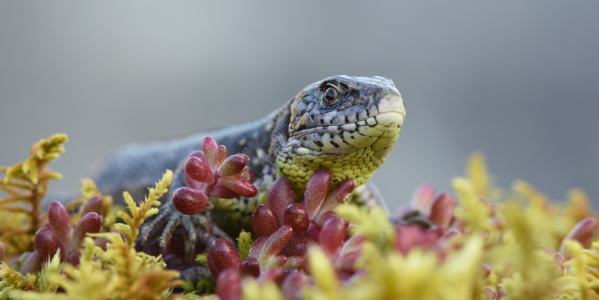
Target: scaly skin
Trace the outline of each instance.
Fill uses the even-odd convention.
[[[162,141],[145,145],[133,145],[115,152],[101,162],[93,179],[103,193],[111,195],[119,200],[123,191],[132,192],[134,197],[141,198],[147,187],[152,186],[166,169],[176,169],[167,199],[161,199],[160,213],[144,224],[141,233],[141,243],[145,244],[157,235],[160,239],[162,247],[176,228],[183,228],[182,236],[188,239],[186,252],[192,252],[199,234],[200,240],[216,236],[227,236],[220,228],[234,235],[242,228],[248,229],[251,214],[257,203],[257,199],[212,199],[216,209],[200,215],[186,216],[177,212],[170,201],[173,192],[179,187],[186,185],[183,169],[183,163],[188,154],[200,148],[200,142],[204,136],[212,136],[218,143],[226,146],[230,154],[244,153],[250,157],[249,165],[254,171],[256,178],[255,185],[263,192],[276,175],[289,177],[297,196],[303,194],[306,182],[312,173],[319,168],[326,167],[331,170],[333,185],[347,178],[355,178],[358,197],[363,204],[370,205],[382,202],[373,186],[366,183],[386,158],[399,136],[405,115],[403,100],[391,80],[381,77],[363,77],[333,76],[310,85],[276,111],[259,120],[220,130],[198,134],[179,139]],[[212,220],[219,226],[214,226]]]

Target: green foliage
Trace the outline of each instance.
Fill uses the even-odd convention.
[[[237,239],[239,251],[239,255],[241,260],[247,258],[251,246],[253,242],[251,237],[251,233],[246,231],[242,230],[238,238]]]

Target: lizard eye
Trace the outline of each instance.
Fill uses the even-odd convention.
[[[331,87],[329,87],[324,93],[324,97],[323,97],[326,102],[329,103],[329,104],[334,102],[337,98],[338,94],[337,90]]]

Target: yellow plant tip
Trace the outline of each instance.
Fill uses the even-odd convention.
[[[46,176],[48,179],[61,180],[63,177],[61,173],[55,172],[51,172],[46,175]]]
[[[181,287],[185,291],[186,295],[188,293],[193,293],[195,289],[195,287],[194,283],[188,280],[186,280],[181,283]]]
[[[200,253],[195,257],[195,261],[207,267],[208,267],[208,261],[207,254],[205,253]]]
[[[248,278],[243,280],[242,285],[243,285],[242,294],[242,299],[245,300],[284,300],[284,299],[275,283],[271,281],[264,282],[260,285],[253,279]]]
[[[159,210],[158,208],[152,208],[148,210],[144,216],[144,217],[148,217],[153,215],[158,214]],[[154,205],[159,206],[160,204],[160,202],[156,201]]]
[[[246,231],[242,229],[242,230],[237,239],[240,259],[242,260],[248,257],[249,251],[252,245],[253,241],[251,237],[251,233]]]
[[[34,151],[38,158],[42,159],[49,154],[62,153],[65,151],[63,145],[64,143],[68,141],[68,136],[62,133],[58,133],[51,136],[49,138],[40,140],[37,144],[32,146],[32,155]]]
[[[38,161],[33,158],[35,157],[31,157],[25,161],[21,167],[21,170],[24,175],[28,177],[30,181],[34,184],[38,184],[38,174],[39,172]]]
[[[569,216],[573,218],[578,221],[588,217],[593,217],[593,212],[592,208],[590,204],[590,199],[584,191],[580,189],[571,189],[567,195],[567,205],[565,209],[565,215]]]
[[[488,197],[490,189],[491,182],[489,174],[488,174],[485,162],[485,158],[481,152],[474,152],[470,157],[467,167],[466,173],[468,178],[472,184],[475,192],[477,196]]]
[[[221,300],[218,296],[214,295],[209,295],[201,296],[193,294],[185,294],[183,299],[190,300]]]
[[[39,291],[32,282],[32,278],[35,282],[35,276],[31,276],[26,280],[21,274],[16,271],[12,269],[4,262],[0,261],[0,279],[0,297],[4,298],[8,298],[11,293],[15,291]]]
[[[260,298],[260,288],[257,283],[253,278],[246,277],[243,281],[242,283],[243,287],[242,292],[242,299],[247,300],[264,300]]]
[[[92,261],[94,257],[94,252],[97,246],[95,244],[95,240],[90,237],[85,237],[83,241],[83,245],[84,247],[82,253],[82,255],[80,261]]]
[[[519,269],[525,278],[530,278],[529,275],[533,273],[535,269],[539,270],[541,266],[546,265],[549,259],[549,255],[543,252],[544,248],[548,247],[548,233],[537,226],[532,219],[527,216],[526,210],[524,210],[521,204],[515,201],[511,201],[507,203],[505,212],[506,228],[506,232],[510,234],[514,240],[514,244],[512,250],[514,252],[508,260],[513,262],[518,265]]]
[[[168,191],[168,188],[172,181],[173,174],[172,171],[167,169],[163,175],[163,177],[156,183],[155,188],[150,188],[149,197],[153,194],[160,195],[153,201],[155,201]]]
[[[461,207],[457,207],[455,210],[456,217],[464,221],[468,228],[473,231],[492,231],[494,225],[489,218],[490,216],[490,209],[488,204],[480,200],[471,182],[463,178],[454,178],[452,181],[452,185],[456,192]]]
[[[48,270],[54,271],[58,271],[59,270],[61,266],[60,257],[60,249],[58,249],[54,256],[53,256],[51,260],[44,264]]]
[[[106,197],[102,197],[102,207],[103,211],[109,211],[112,206],[113,202],[113,200],[112,196],[104,196]]]
[[[460,251],[455,253],[451,258],[446,261],[447,267],[457,274],[469,275],[473,278],[479,272],[483,269],[479,268],[479,267],[482,262],[482,258],[484,247],[483,238],[479,236],[472,236],[465,242],[465,246]]]
[[[97,186],[93,180],[86,178],[85,178],[81,180],[81,186],[80,190],[82,194],[84,199],[88,200],[94,196],[101,196],[101,194],[97,188]]]
[[[522,180],[516,180],[513,185],[513,191],[520,194],[524,196],[526,200],[530,202],[533,206],[550,211],[550,206],[547,199],[545,195],[538,193],[534,187],[526,182]]]
[[[308,253],[308,256],[310,272],[312,274],[316,286],[332,299],[336,299],[339,292],[339,284],[333,266],[331,262],[319,247],[311,247]]]
[[[44,140],[44,139],[33,145],[31,149],[31,156],[27,159],[24,162],[21,166],[20,170],[23,174],[17,174],[16,169],[7,170],[8,178],[16,177],[17,178],[25,176],[34,184],[38,184],[38,175],[47,163],[58,158],[60,153],[64,152],[63,144],[68,141],[68,137],[64,134],[55,134]],[[5,178],[5,183],[9,180]]]
[[[381,270],[382,262],[380,259],[381,253],[372,242],[365,242],[362,246],[362,254],[356,263],[355,267],[361,269],[365,269],[371,272],[377,272]]]
[[[126,191],[123,193],[124,202],[126,203],[127,207],[133,215],[137,210],[139,208],[137,207],[135,202],[130,194]]]
[[[259,299],[266,300],[284,300],[284,298],[279,289],[275,283],[271,281],[268,281],[261,285],[261,296],[263,296]]]
[[[368,208],[364,207],[360,207],[351,204],[337,206],[334,210],[338,215],[349,221],[356,226],[350,228],[350,235],[360,234],[366,236],[371,241],[375,242],[381,251],[387,250],[395,242],[395,229],[389,221],[387,214],[384,209],[377,207]]]
[[[63,276],[61,273],[62,265],[60,261],[60,251],[56,251],[58,252],[53,256],[51,260],[46,262],[42,265],[42,269],[40,277],[38,281],[39,290],[43,292],[55,292],[57,288],[56,282],[61,281]]]

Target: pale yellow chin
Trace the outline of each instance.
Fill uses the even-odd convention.
[[[397,112],[405,116],[406,112],[402,97],[399,95],[389,93],[379,100],[378,106],[379,114],[390,112]]]

